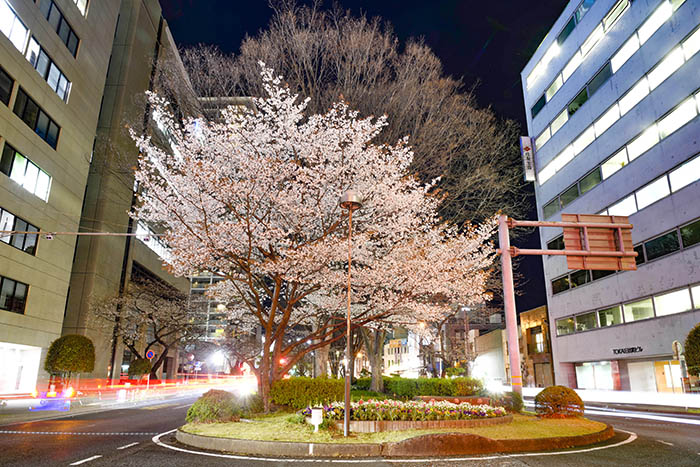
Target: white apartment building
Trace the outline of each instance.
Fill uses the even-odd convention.
[[[537,179],[535,185],[539,220],[560,220],[562,212],[629,216],[637,258],[637,271],[568,271],[564,257],[543,257],[556,383],[576,388],[668,392],[682,392],[680,363],[672,359],[672,341],[683,342],[690,329],[700,321],[700,116],[700,0],[571,0],[521,74],[529,134],[535,142]],[[540,233],[543,247],[563,249],[561,229],[545,228]]]

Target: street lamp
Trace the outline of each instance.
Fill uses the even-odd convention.
[[[350,369],[351,351],[350,347],[351,343],[351,266],[352,228],[352,217],[353,211],[362,208],[362,200],[358,192],[350,190],[345,192],[342,196],[339,203],[342,208],[348,210],[348,268],[347,291],[346,339],[345,385],[344,404],[344,436],[347,437],[349,432],[350,394]]]

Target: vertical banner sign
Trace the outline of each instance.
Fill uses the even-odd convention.
[[[536,179],[535,173],[534,156],[534,152],[531,138],[526,136],[520,136],[520,146],[523,163],[524,177],[524,181],[535,181]]]

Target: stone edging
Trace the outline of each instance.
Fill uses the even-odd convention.
[[[417,429],[469,428],[510,423],[513,419],[513,415],[506,415],[497,417],[454,420],[407,421],[350,421],[350,432],[368,433]],[[343,421],[336,421],[335,424],[338,429],[343,430]]]
[[[202,449],[257,456],[314,458],[319,457],[355,458],[372,457],[426,457],[498,453],[535,452],[583,446],[607,440],[614,436],[614,430],[609,424],[599,432],[578,436],[508,440],[495,440],[472,434],[460,433],[445,433],[424,435],[398,442],[386,443],[341,444],[329,443],[307,443],[247,440],[196,435],[177,430],[176,435],[177,441],[186,445]]]

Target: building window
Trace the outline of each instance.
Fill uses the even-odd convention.
[[[60,131],[60,127],[38,106],[34,100],[30,98],[22,88],[20,88],[17,95],[13,111],[18,116],[43,139],[53,148],[56,149]]]
[[[638,253],[638,254],[635,259],[636,265],[639,265],[644,263],[645,261],[645,257],[643,249],[643,244],[642,246],[641,244],[634,247],[634,251]]]
[[[572,272],[570,276],[570,284],[572,288],[577,287],[586,283],[589,282],[589,275],[587,270],[577,270],[579,271]]]
[[[88,1],[89,0],[73,0],[73,2],[77,7],[81,13],[85,16],[87,11]]]
[[[620,306],[615,306],[609,308],[598,311],[598,316],[601,327],[614,326],[612,325],[622,324],[622,315]]]
[[[543,209],[543,216],[544,218],[548,218],[550,217],[560,210],[559,199],[557,196],[556,198],[551,201],[544,206]]]
[[[661,177],[650,183],[636,192],[637,205],[640,210],[669,195],[670,191],[667,175]]]
[[[557,43],[561,46],[569,36],[576,26],[576,21],[574,16],[572,16],[568,23],[564,27],[560,33],[557,38]]]
[[[51,178],[46,172],[42,170],[31,161],[15,150],[9,144],[5,144],[0,162],[0,170],[25,189],[44,201],[48,200],[51,182]]]
[[[77,36],[70,25],[67,21],[62,13],[53,0],[41,0],[40,9],[52,27],[57,33],[69,50],[73,56],[76,56],[79,40]]]
[[[552,286],[552,293],[555,294],[562,292],[570,288],[569,276],[565,276],[558,279],[556,279],[551,282]]]
[[[3,102],[6,106],[10,104],[9,103],[14,83],[14,81],[6,71],[0,66],[0,102]]]
[[[615,271],[611,270],[593,270],[591,271],[592,275],[592,280],[597,280],[606,277],[615,273]]]
[[[700,243],[700,220],[699,220],[687,225],[680,228],[680,231],[683,247],[687,248],[693,245]]]
[[[22,314],[24,313],[26,300],[28,289],[28,285],[0,275],[0,309],[16,313]]]
[[[574,318],[570,317],[571,318],[565,318],[556,320],[557,336],[561,336],[570,334],[574,333],[575,329]]]
[[[697,285],[693,287],[692,286],[691,291],[692,297],[694,305],[696,309],[700,309],[700,285]]]
[[[545,95],[542,95],[540,99],[535,103],[531,109],[531,115],[533,119],[542,109],[546,103],[546,100]]]
[[[579,332],[588,330],[593,329],[598,327],[596,312],[591,312],[582,314],[575,317],[576,321],[576,331]]]
[[[658,124],[659,132],[662,139],[668,136],[683,126],[697,115],[696,104],[693,98],[688,98],[674,110],[660,120]]]
[[[591,96],[609,79],[612,74],[611,64],[608,62],[591,80],[588,85],[588,95]]]
[[[690,294],[689,289],[686,288],[678,290],[660,295],[654,296],[654,303],[656,314],[656,316],[663,316],[687,311],[692,309]]]
[[[602,182],[601,172],[599,168],[596,168],[595,170],[584,177],[579,183],[580,190],[581,194],[585,193]]]
[[[29,43],[26,54],[26,58],[39,74],[59,96],[62,100],[67,101],[71,85],[70,81],[66,77],[51,58],[46,53],[33,36]]]
[[[623,305],[624,313],[624,318],[626,323],[642,320],[654,317],[654,311],[651,297],[636,302],[628,303]]]
[[[568,106],[568,112],[570,116],[572,115],[587,101],[588,97],[585,87],[571,102]]]
[[[547,243],[547,249],[556,250],[564,250],[565,248],[564,242],[563,235],[559,235],[553,239],[548,242]]]
[[[28,253],[34,255],[36,249],[38,234],[25,233],[17,234],[0,234],[0,242],[3,242]],[[15,216],[11,213],[3,209],[0,209],[0,231],[35,232],[39,232],[39,228]]]
[[[578,187],[577,185],[574,185],[568,189],[561,194],[560,197],[562,208],[565,207],[572,202],[579,196]]]
[[[666,234],[644,243],[646,254],[646,259],[649,261],[677,251],[680,249],[677,232],[675,230]]]
[[[663,1],[660,5],[644,23],[638,30],[639,39],[641,44],[643,44],[650,38],[673,13],[673,7],[669,1]]]
[[[0,30],[12,43],[18,51],[23,52],[28,34],[28,29],[22,22],[14,11],[9,5],[6,0],[0,0]]]
[[[621,0],[616,4],[606,16],[603,20],[604,27],[606,32],[616,23],[619,18],[629,5],[629,0]]]

